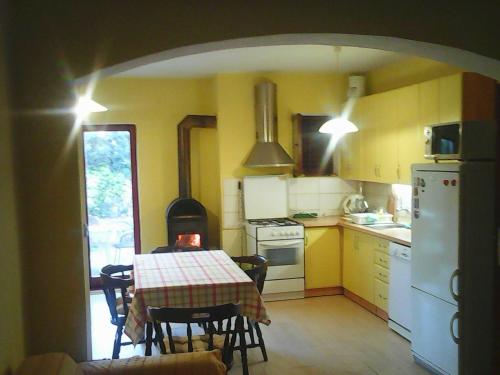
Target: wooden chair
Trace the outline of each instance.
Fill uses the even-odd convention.
[[[268,260],[264,257],[260,255],[254,255],[252,256],[248,256],[232,257],[232,260],[240,266],[244,271],[255,283],[260,294],[262,294],[268,267]],[[249,334],[250,339],[250,343],[245,346],[248,348],[260,347],[264,361],[268,361],[268,358],[261,330],[258,322],[250,320],[247,316],[246,320],[247,326],[244,331]],[[254,328],[257,335],[257,343],[255,339]],[[237,346],[234,350],[238,350]]]
[[[244,375],[248,375],[248,371],[247,356],[244,335],[244,329],[242,317],[239,315],[240,311],[239,305],[233,304],[227,304],[223,305],[197,308],[154,308],[150,307],[148,310],[153,322],[153,326],[155,330],[162,354],[167,354],[167,350],[163,338],[163,331],[160,324],[165,322],[169,347],[169,353],[174,354],[176,351],[175,339],[172,333],[171,323],[186,324],[187,340],[187,352],[194,352],[194,342],[192,332],[191,324],[196,324],[208,327],[206,331],[208,336],[208,342],[204,350],[212,350],[217,347],[214,343],[214,335],[217,333],[213,322],[227,320],[226,333],[221,350],[223,360],[226,365],[230,366],[232,362],[232,355],[237,333],[240,337],[240,343],[239,348],[241,355]],[[150,343],[152,340],[152,333],[150,330],[147,334],[146,341]],[[232,327],[232,317],[236,317],[235,328]]]
[[[121,346],[133,344],[130,342],[121,343],[121,338],[123,333],[123,329],[129,310],[128,304],[132,301],[127,289],[134,284],[134,280],[126,272],[132,271],[133,265],[107,265],[101,269],[100,276],[102,287],[111,316],[111,323],[117,327],[114,341],[112,358],[116,360],[119,356]],[[120,289],[120,297],[117,297],[116,289]],[[149,321],[147,324],[152,325]],[[141,343],[145,343],[144,339]]]

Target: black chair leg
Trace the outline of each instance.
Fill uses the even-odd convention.
[[[255,340],[253,326],[249,318],[247,316],[246,318],[248,330],[249,335],[251,344],[253,347],[255,344]]]
[[[123,330],[123,326],[118,325],[117,328],[115,336],[112,358],[114,359],[118,359],[119,357],[121,345],[121,338]]]
[[[243,370],[243,375],[249,375],[247,353],[246,341],[245,336],[244,319],[241,315],[237,317],[237,331],[239,334],[239,347],[241,355],[242,366]]]
[[[255,322],[255,329],[257,333],[259,344],[264,360],[264,361],[268,361],[268,358],[266,350],[265,345],[260,327],[258,322]]]
[[[227,353],[226,360],[223,362],[227,365],[228,369],[232,367],[233,359],[233,354],[236,343],[236,339],[238,332],[238,318],[236,318],[234,328],[234,330],[231,329],[231,319],[228,320],[228,323],[226,327],[226,331],[227,331],[226,335],[231,335],[231,338],[228,350],[227,349]]]
[[[154,327],[156,339],[160,347],[160,350],[161,354],[166,354],[166,349],[164,341],[164,337],[162,329],[161,324],[156,322],[157,323],[153,323],[154,325]]]
[[[148,322],[150,321],[146,322],[146,341],[145,356],[151,356],[152,352],[153,329],[153,325],[152,322]]]

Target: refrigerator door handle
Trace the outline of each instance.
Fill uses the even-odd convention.
[[[460,340],[460,337],[457,337],[454,332],[454,328],[453,327],[454,321],[459,319],[459,313],[458,311],[454,313],[450,321],[450,334],[453,340],[456,344],[459,344]]]
[[[453,283],[455,278],[458,278],[459,274],[459,270],[457,268],[452,274],[450,278],[449,285],[449,289],[450,293],[455,301],[458,301],[459,299],[459,295],[455,293],[453,287]]]

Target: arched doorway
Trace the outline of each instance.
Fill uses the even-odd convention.
[[[376,48],[404,53],[428,58],[458,66],[466,70],[473,71],[496,79],[500,78],[500,62],[496,60],[454,48],[396,38],[372,36],[337,34],[290,34],[272,36],[238,39],[203,44],[179,48],[144,57],[103,69],[97,73],[101,78],[143,65],[176,58],[208,52],[229,49],[264,46],[293,45],[311,44],[352,46],[370,48]],[[90,79],[92,79],[92,75],[79,78],[76,82],[83,84]],[[470,354],[475,350],[473,346],[469,346],[469,358],[473,358],[476,354]],[[491,290],[484,295],[487,299]]]

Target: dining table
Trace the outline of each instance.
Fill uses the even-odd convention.
[[[262,298],[253,280],[222,250],[207,250],[197,251],[135,255],[133,262],[134,292],[125,325],[125,333],[135,345],[144,338],[145,326],[148,316],[148,307],[163,307],[182,308],[205,307],[233,303],[240,305],[240,314],[253,320],[267,325],[271,323]]]

